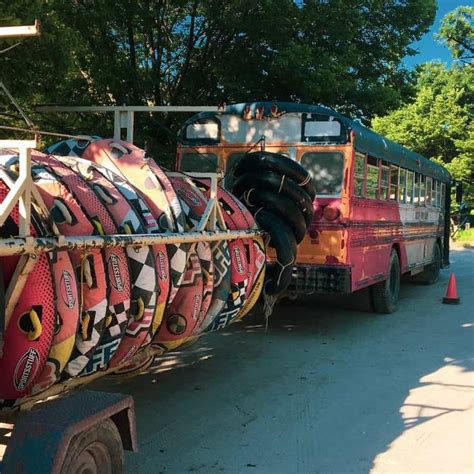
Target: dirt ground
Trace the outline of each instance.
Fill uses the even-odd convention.
[[[374,315],[368,309],[367,291],[345,298],[313,298],[280,306],[270,319],[266,330],[264,317],[257,311],[243,322],[204,338],[185,352],[168,354],[142,375],[126,381],[97,383],[95,387],[131,394],[135,397],[140,453],[126,455],[127,473],[386,473],[474,472],[474,371],[474,250],[454,250],[450,269],[444,270],[438,283],[430,287],[402,284],[400,309],[393,315]],[[461,304],[457,306],[441,305],[450,271],[455,272]]]

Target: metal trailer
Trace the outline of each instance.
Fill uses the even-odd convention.
[[[109,473],[117,474],[122,473],[124,450],[137,452],[137,442],[134,403],[132,397],[127,395],[83,390],[78,392],[74,390],[110,373],[107,369],[88,376],[57,383],[42,393],[27,398],[9,411],[0,411],[0,474],[19,473]],[[17,150],[20,158],[19,176],[0,206],[0,227],[4,224],[13,208],[18,204],[20,217],[18,236],[0,239],[0,256],[15,255],[21,256],[11,281],[3,294],[0,290],[0,354],[2,349],[3,333],[9,324],[17,298],[21,293],[40,253],[110,247],[118,247],[181,243],[193,243],[253,237],[263,233],[253,229],[234,231],[227,230],[217,199],[217,183],[222,176],[216,174],[196,173],[192,176],[211,179],[210,199],[198,225],[191,232],[181,233],[126,235],[86,236],[66,237],[58,234],[50,237],[33,237],[30,233],[31,207],[33,200],[44,210],[42,199],[33,182],[31,171],[31,150],[37,148],[36,136],[34,140],[0,140],[0,149]],[[134,112],[167,111],[172,110],[182,112],[203,110],[207,107],[172,107],[135,107],[113,107],[103,112],[113,111],[115,116],[114,136],[120,138],[122,128],[126,129],[127,139],[133,143],[133,126]],[[36,36],[40,34],[40,25],[37,20],[34,25],[0,28],[0,38],[13,38]],[[153,355],[153,348],[144,348],[148,355]],[[0,83],[5,92],[9,95],[7,89]]]
[[[88,376],[57,383],[44,392],[26,399],[11,413],[0,412],[0,447],[4,440],[8,440],[3,460],[0,464],[0,472],[4,474],[17,473],[59,472],[116,473],[121,472],[124,448],[135,452],[137,448],[133,398],[127,395],[83,391],[61,398],[74,390],[112,372],[105,370]],[[34,237],[30,235],[31,203],[35,201],[41,206],[42,200],[33,182],[31,174],[31,150],[36,147],[36,140],[0,140],[0,149],[17,149],[20,157],[19,177],[0,206],[0,226],[3,225],[12,209],[18,202],[20,215],[19,236],[0,239],[0,256],[17,255],[22,256],[11,282],[4,294],[4,311],[0,318],[0,337],[9,323],[17,297],[22,291],[39,253],[66,250],[85,250],[94,248],[135,246],[180,243],[193,243],[254,237],[263,233],[253,229],[233,231],[217,229],[227,229],[217,199],[217,186],[220,176],[216,174],[196,173],[192,176],[211,179],[210,199],[199,223],[193,231],[182,233],[90,236],[79,236],[67,237],[60,235],[48,237]],[[4,434],[13,427],[12,435],[7,439]],[[149,354],[153,354],[153,348],[144,348]]]

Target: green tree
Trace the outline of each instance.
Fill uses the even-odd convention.
[[[454,59],[470,62],[474,57],[474,7],[462,6],[449,13],[443,18],[440,30],[437,37],[440,41],[448,46]]]
[[[474,171],[474,125],[473,121],[474,77],[474,69],[469,65],[454,65],[449,69],[442,64],[429,63],[419,68],[417,75],[416,94],[413,100],[400,108],[382,117],[373,118],[372,125],[374,130],[418,153],[445,165],[455,178],[464,182],[466,186],[466,199],[474,205],[474,189],[473,185]]]
[[[425,33],[434,20],[436,0],[236,0],[229,2],[211,0],[0,0],[3,23],[27,23],[38,17],[43,22],[43,35],[37,39],[31,39],[4,55],[0,55],[1,77],[25,108],[40,102],[78,104],[191,104],[242,101],[259,99],[300,101],[325,104],[369,118],[398,106],[411,92],[411,75],[402,65],[403,57],[415,53],[409,45]],[[95,117],[66,118],[50,123],[52,118],[38,117],[39,124],[99,133],[108,126]],[[160,133],[159,124],[154,117],[141,117],[137,127],[139,145],[144,141],[166,142],[168,137]],[[165,116],[167,125],[177,125],[184,117]]]

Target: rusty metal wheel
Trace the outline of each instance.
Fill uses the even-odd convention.
[[[75,437],[70,444],[61,469],[61,474],[121,474],[123,471],[123,450],[122,441],[118,429],[112,421],[108,419]]]

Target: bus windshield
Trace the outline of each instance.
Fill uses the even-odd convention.
[[[316,186],[316,194],[323,196],[339,196],[341,192],[342,188],[344,161],[342,153],[336,152],[306,152],[301,159],[301,163],[310,174]]]

